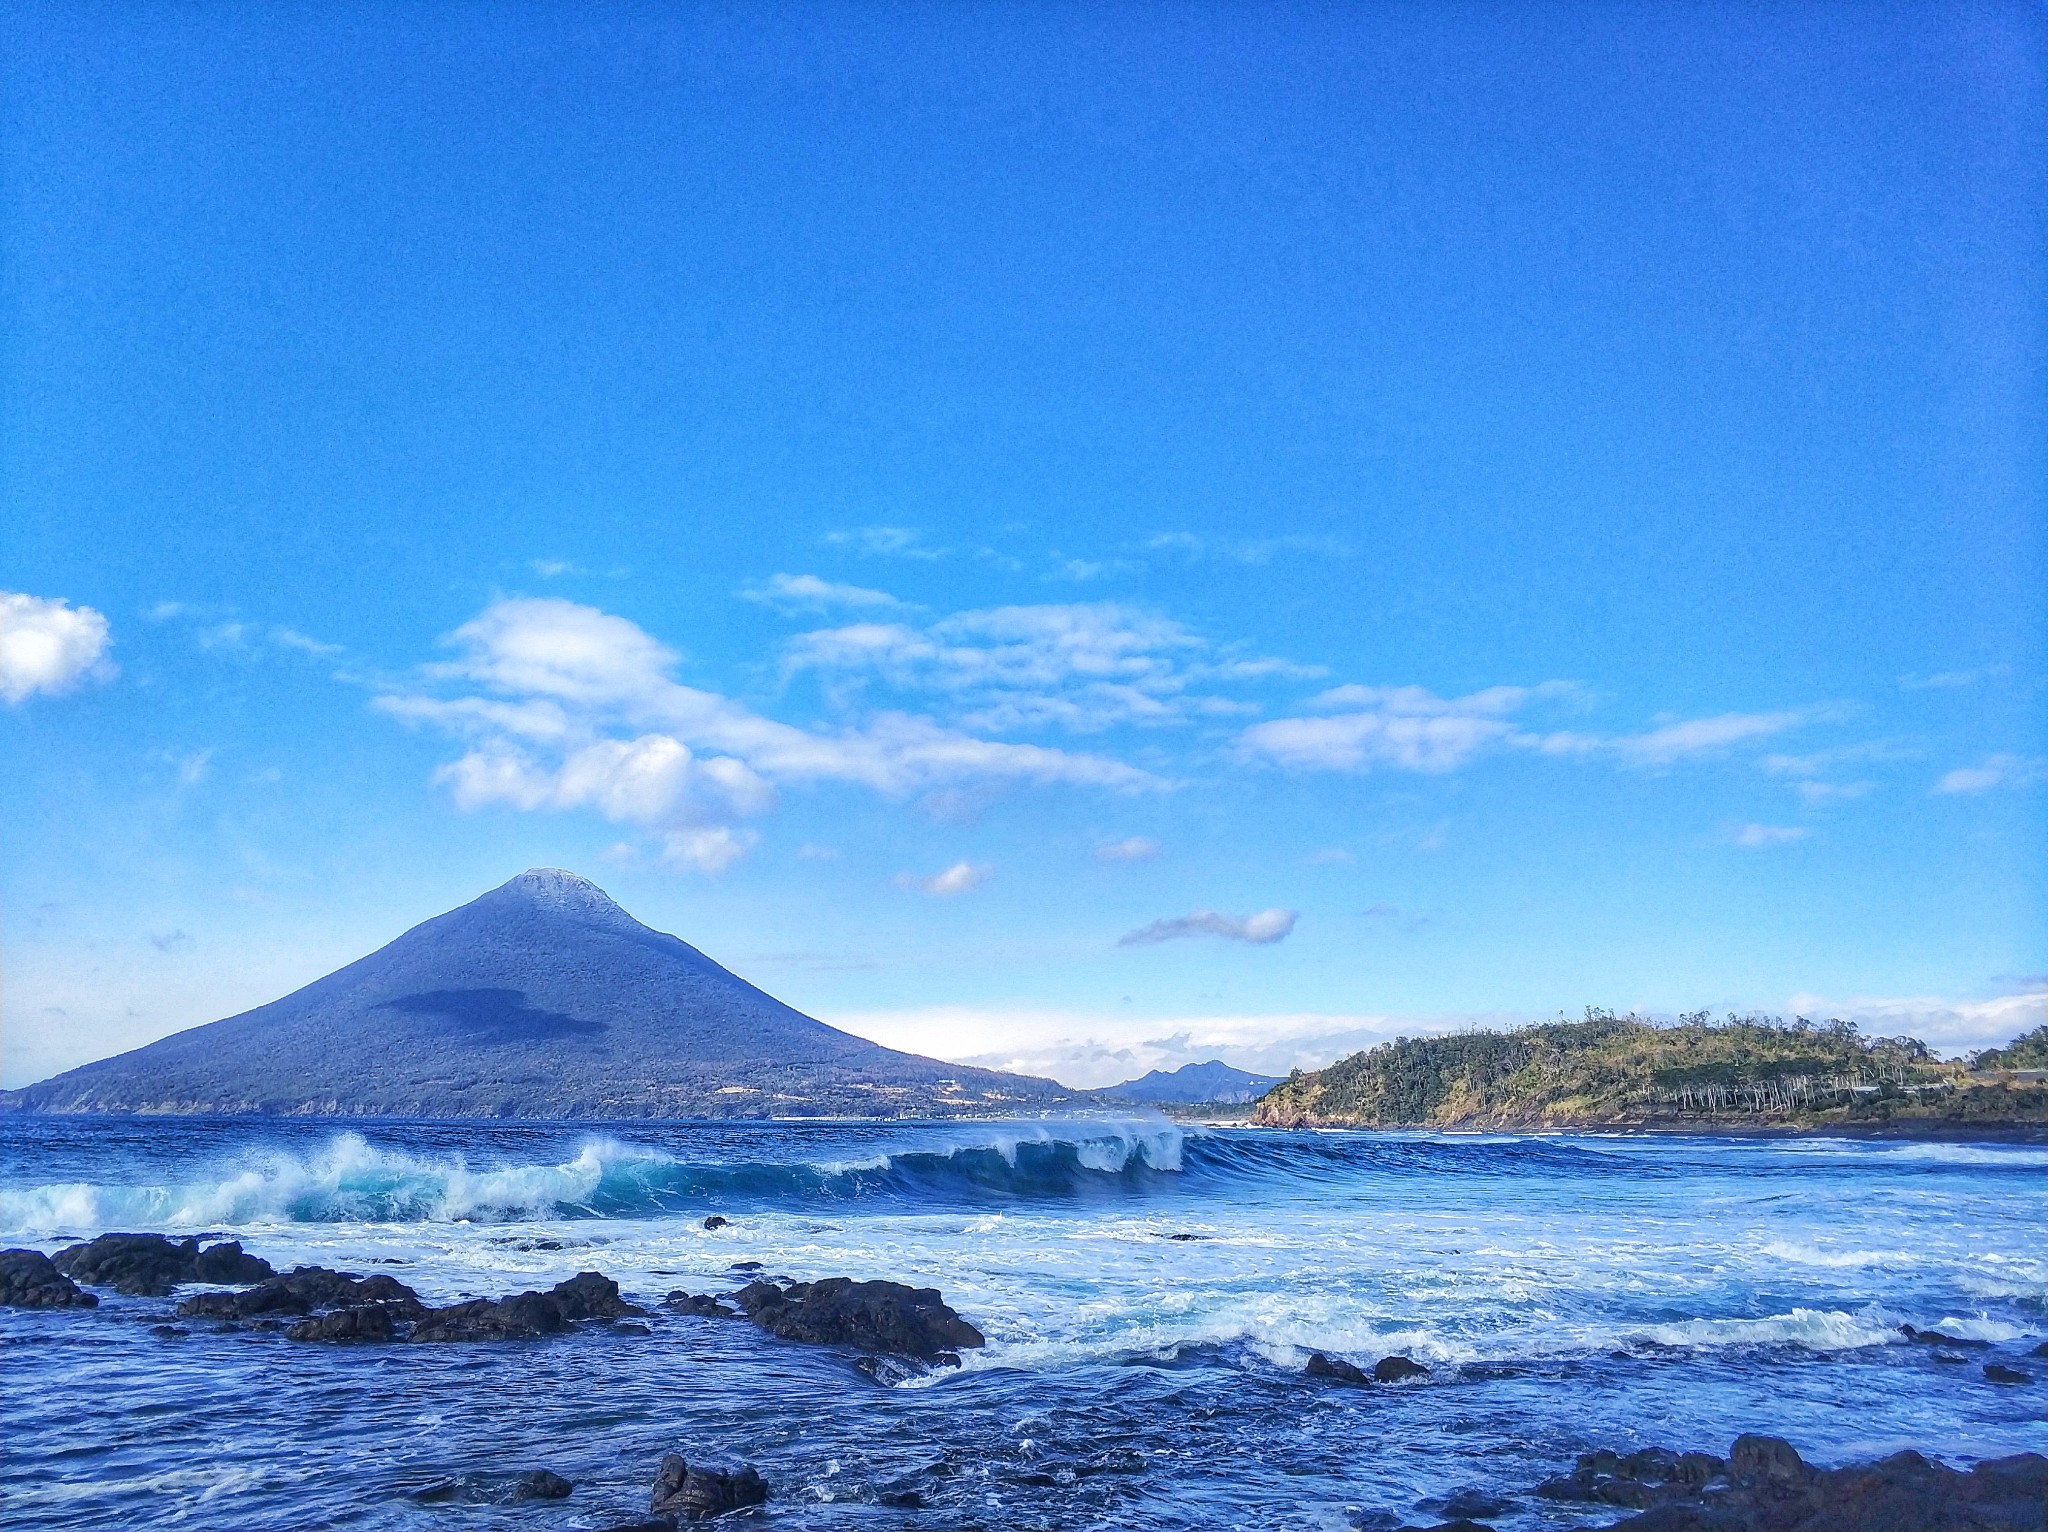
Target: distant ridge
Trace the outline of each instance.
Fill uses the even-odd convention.
[[[1069,1099],[1065,1089],[1047,1080],[951,1064],[889,1049],[818,1022],[771,997],[679,939],[643,926],[594,884],[568,871],[534,868],[461,907],[418,925],[370,955],[265,1006],[0,1095],[0,1110],[34,1112],[191,1113],[526,1118],[962,1115],[1035,1108]]]
[[[1245,1104],[1256,1100],[1281,1082],[1281,1078],[1256,1074],[1213,1060],[1201,1063],[1190,1063],[1170,1072],[1155,1070],[1141,1077],[1094,1092],[1104,1100],[1176,1105]]]

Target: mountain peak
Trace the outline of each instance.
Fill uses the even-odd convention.
[[[589,915],[631,917],[601,888],[579,875],[562,869],[539,867],[526,870],[499,887],[494,893],[547,909]]]

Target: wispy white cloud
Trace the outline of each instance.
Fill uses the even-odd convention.
[[[1855,1022],[1866,1036],[1913,1036],[1949,1057],[2001,1044],[2048,1021],[2048,987],[2036,980],[2021,991],[1973,1001],[1941,996],[1833,998],[1813,993],[1794,994],[1786,1003],[1785,1012],[1818,1018],[1835,1017]]]
[[[1760,849],[1792,843],[1808,838],[1812,832],[1804,827],[1770,825],[1759,823],[1748,823],[1737,828],[1730,837],[1734,844],[1745,849]]]
[[[923,561],[935,561],[946,557],[949,550],[932,546],[925,542],[920,532],[910,528],[877,525],[827,533],[823,540],[827,545],[851,548],[870,555],[908,558]]]
[[[1257,539],[1217,538],[1180,531],[1158,533],[1148,539],[1145,545],[1150,551],[1177,553],[1193,558],[1217,558],[1254,566],[1267,564],[1278,555],[1294,553],[1326,558],[1350,558],[1355,550],[1341,539],[1315,535],[1294,535]]]
[[[952,897],[971,891],[986,882],[993,869],[963,860],[952,865],[935,875],[921,878],[910,874],[899,874],[895,880],[898,886],[914,889],[931,896]]]
[[[1326,716],[1284,718],[1254,725],[1238,736],[1239,755],[1297,769],[1359,772],[1383,765],[1414,772],[1441,773],[1455,770],[1485,750],[1509,741],[1516,732],[1506,717],[1544,689],[1498,686],[1457,698],[1442,698],[1418,686],[1370,687],[1349,684],[1322,693],[1308,704]]]
[[[1226,716],[1251,709],[1251,703],[1213,691],[1215,686],[1321,674],[1319,668],[1223,652],[1176,621],[1117,603],[1023,605],[964,612],[927,624],[865,622],[811,632],[792,641],[785,655],[785,673],[815,672],[837,685],[873,682],[900,692],[936,693],[958,710],[957,722],[971,730],[1006,733],[1047,726],[1092,732],[1119,725],[1175,724],[1197,716]]]
[[[18,706],[36,694],[61,695],[85,680],[109,681],[117,671],[107,657],[111,632],[105,615],[88,606],[73,606],[63,599],[0,591],[0,701]]]
[[[2003,787],[2027,786],[2042,780],[2047,762],[2008,753],[1988,755],[1980,765],[1951,769],[1938,780],[1933,791],[1943,795],[1975,795]]]
[[[739,593],[742,598],[788,611],[808,610],[821,611],[837,607],[862,608],[894,608],[903,604],[887,592],[853,585],[827,581],[817,575],[777,573],[765,581],[743,587]]]
[[[1094,858],[1099,861],[1112,863],[1146,861],[1158,858],[1162,848],[1157,839],[1141,836],[1132,836],[1117,841],[1100,845],[1093,852]]]
[[[456,657],[423,667],[421,686],[388,689],[375,704],[395,718],[440,728],[472,741],[472,750],[437,773],[465,809],[496,803],[526,810],[593,809],[611,820],[691,833],[769,810],[777,786],[840,780],[899,797],[951,783],[1075,784],[1129,791],[1163,787],[1157,777],[1104,756],[989,740],[904,713],[884,712],[856,726],[810,731],[766,717],[720,694],[683,685],[672,677],[679,656],[628,619],[557,598],[509,598],[495,602],[447,640]],[[688,839],[668,860],[709,870],[725,866],[750,843],[737,833],[727,843]]]
[[[735,861],[744,856],[758,838],[753,831],[736,831],[729,826],[715,825],[670,831],[663,838],[663,859],[669,866],[690,869],[715,877],[722,873]]]
[[[1676,721],[1636,734],[1604,735],[1564,731],[1544,735],[1530,740],[1543,753],[1554,755],[1612,754],[1628,764],[1650,767],[1670,766],[1684,760],[1724,755],[1739,746],[1767,739],[1811,721],[1815,715],[1811,710],[1784,710],[1762,713],[1728,713],[1702,718]]]
[[[552,558],[537,558],[529,562],[529,567],[533,573],[544,579],[552,579],[571,574],[579,574],[583,572],[576,564],[568,560]]]
[[[1246,917],[1234,917],[1203,908],[1184,916],[1159,920],[1127,933],[1119,939],[1118,946],[1150,945],[1177,939],[1201,937],[1213,937],[1259,945],[1277,943],[1292,933],[1298,918],[1295,910],[1275,907]]]

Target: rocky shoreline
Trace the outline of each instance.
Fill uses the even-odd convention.
[[[1957,1469],[1914,1451],[1832,1470],[1807,1464],[1791,1444],[1771,1436],[1743,1436],[1725,1454],[1655,1448],[1584,1453],[1571,1471],[1510,1494],[1474,1487],[1423,1505],[1447,1519],[1400,1532],[1494,1532],[1489,1522],[1532,1500],[1627,1516],[1600,1526],[1642,1532],[2047,1532],[2048,1458],[2029,1452]],[[283,1273],[234,1242],[116,1232],[45,1254],[27,1249],[0,1250],[0,1306],[49,1309],[98,1307],[97,1286],[128,1297],[171,1298],[182,1285],[206,1288],[176,1301],[173,1319],[212,1321],[218,1330],[267,1330],[296,1342],[333,1345],[444,1344],[530,1341],[592,1327],[645,1335],[653,1312],[627,1299],[611,1277],[585,1270],[548,1288],[434,1307],[398,1279],[305,1265]],[[985,1346],[985,1337],[934,1289],[836,1276],[808,1282],[758,1276],[753,1263],[741,1263],[744,1284],[726,1293],[669,1292],[660,1307],[681,1317],[750,1324],[783,1341],[845,1350],[860,1370],[885,1383],[960,1363],[960,1352]],[[661,1532],[764,1504],[772,1488],[754,1466],[714,1467],[670,1452],[657,1467],[645,1520],[613,1525],[605,1532]],[[568,1498],[575,1486],[546,1468],[441,1481],[412,1493],[415,1500],[503,1504]],[[1404,1355],[1384,1356],[1369,1366],[1315,1351],[1301,1376],[1331,1386],[1370,1389],[1432,1383],[1432,1369]],[[1936,1348],[1937,1360],[1976,1363],[1990,1384],[2029,1385],[2035,1374],[1993,1358],[1985,1341],[1902,1324],[1902,1342]],[[880,1503],[909,1510],[924,1503],[917,1489],[898,1489]],[[187,1333],[168,1321],[153,1327],[160,1336]]]

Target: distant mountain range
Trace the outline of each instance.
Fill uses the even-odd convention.
[[[1203,1063],[1189,1064],[1170,1072],[1155,1070],[1139,1078],[1096,1091],[1097,1097],[1107,1100],[1154,1104],[1198,1105],[1203,1104],[1245,1104],[1256,1100],[1281,1082],[1280,1078],[1254,1074],[1214,1060]]]
[[[455,910],[411,929],[385,947],[277,1001],[0,1095],[0,1110],[40,1112],[321,1114],[375,1116],[542,1118],[978,1115],[1036,1109],[1072,1100],[1074,1094],[1048,1080],[951,1064],[889,1049],[818,1022],[771,997],[679,939],[642,926],[593,884],[569,872],[536,868]]]

